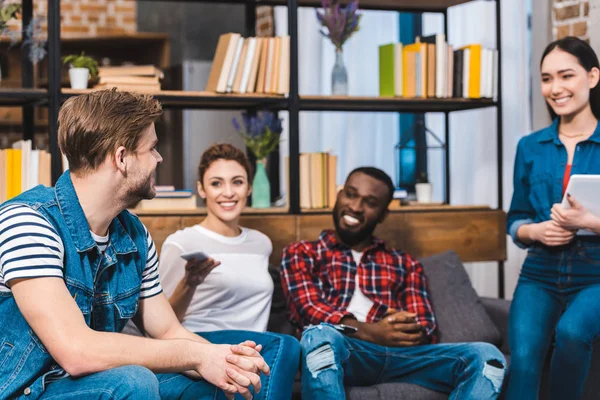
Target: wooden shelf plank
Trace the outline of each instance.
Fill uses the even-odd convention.
[[[0,87],[0,106],[17,106],[32,105],[46,103],[48,95],[47,90],[42,89],[24,88],[6,88]]]
[[[426,99],[408,98],[398,98],[355,96],[311,96],[300,96],[300,109],[303,111],[353,111],[376,112],[384,111],[397,112],[439,112],[468,110],[496,106],[497,102],[491,99],[444,99],[430,98]]]
[[[279,110],[287,108],[288,102],[287,98],[283,96],[259,94],[230,94],[224,95],[211,92],[199,91],[181,91],[165,90],[150,93],[162,103],[163,107],[170,108],[203,109],[244,109],[251,108],[262,109],[262,108]],[[92,92],[94,89],[81,90],[63,89],[62,94],[63,101],[73,96]]]

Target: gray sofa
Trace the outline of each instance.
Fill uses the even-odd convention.
[[[508,344],[508,319],[510,302],[505,300],[478,297],[471,284],[463,265],[456,253],[449,251],[441,254],[421,259],[428,284],[432,303],[438,323],[440,340],[443,343],[481,341],[495,344],[505,355],[509,364],[510,358]],[[446,400],[449,396],[415,385],[400,383],[386,383],[365,387],[348,387],[346,391],[348,400],[377,400],[400,399],[423,400]],[[269,325],[269,331],[293,334],[293,327],[287,322],[285,302],[279,280],[279,268],[273,267],[271,271],[275,284],[275,290]],[[592,365],[585,387],[583,400],[600,399],[600,382],[594,378],[600,376],[600,352],[596,345],[592,361]],[[547,378],[548,362],[542,384],[542,393],[540,399],[547,399]],[[300,399],[300,387],[297,381],[294,392],[294,399]]]

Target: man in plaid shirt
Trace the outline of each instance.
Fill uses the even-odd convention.
[[[494,399],[498,397],[504,376],[505,361],[501,352],[489,343],[437,344],[436,325],[421,264],[407,254],[387,247],[384,242],[372,236],[374,228],[386,218],[395,187],[387,173],[375,168],[362,167],[351,172],[343,188],[338,194],[333,214],[335,231],[323,231],[317,241],[301,241],[288,246],[283,253],[281,277],[292,323],[299,329],[304,329],[301,341],[303,350],[302,371],[303,399],[345,399],[344,386],[365,386],[386,382],[408,382],[449,394],[452,399]]]

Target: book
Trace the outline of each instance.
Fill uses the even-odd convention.
[[[250,72],[249,77],[248,83],[246,88],[246,92],[253,93],[257,91],[257,80],[259,72],[259,66],[263,53],[265,39],[261,37],[256,37],[256,48],[253,59]]]
[[[384,97],[394,97],[396,94],[396,82],[402,80],[402,75],[396,76],[396,50],[397,48],[395,43],[388,44],[379,46],[379,96]]]
[[[125,76],[116,75],[114,76],[104,76],[99,78],[99,84],[119,84],[136,85],[159,84],[159,76],[146,76],[124,75]]]
[[[240,56],[238,63],[237,70],[235,74],[234,82],[231,91],[239,94],[245,67],[246,69],[246,59],[248,51],[248,45],[252,38],[248,38],[244,40]]]
[[[226,92],[228,93],[232,92],[234,82],[237,70],[241,55],[243,47],[244,42],[244,38],[240,37],[237,43],[236,48],[231,66],[231,70],[229,71],[229,75],[227,81]]]
[[[196,201],[196,197],[197,196],[193,195],[188,197],[174,198],[155,198],[151,200],[141,200],[135,208],[134,210],[182,210],[195,209],[197,208]]]
[[[224,75],[228,55],[231,53],[230,49],[232,46],[233,37],[237,34],[231,33],[227,33],[219,36],[219,38],[213,59],[205,91],[214,92],[222,91],[223,87],[223,80],[222,75]]]
[[[452,97],[457,98],[461,98],[463,94],[463,86],[462,88],[463,80],[463,70],[464,50],[459,49],[454,51],[454,63],[453,86],[453,90]]]
[[[264,86],[264,93],[271,93],[272,89],[273,71],[275,52],[276,42],[275,38],[271,37],[268,40],[268,45],[267,56],[265,77]]]
[[[185,198],[193,196],[193,192],[190,190],[160,190],[162,191],[157,190],[155,198]]]
[[[98,67],[98,77],[121,76],[135,75],[138,76],[156,76],[163,80],[165,74],[159,69],[153,65],[129,65],[125,66],[116,66]]]
[[[467,98],[481,98],[481,71],[482,49],[481,44],[473,44],[462,47],[462,48],[468,51],[468,72]]]
[[[278,82],[277,89],[276,93],[284,95],[289,93],[290,79],[290,39],[289,35],[281,36],[280,51],[280,61],[278,77]]]
[[[244,64],[244,68],[243,70],[242,77],[238,91],[240,93],[246,93],[250,77],[250,75],[255,58],[256,52],[257,38],[248,38],[248,47]]]
[[[271,47],[270,38],[263,38],[259,68],[255,92],[258,93],[265,93],[265,88],[266,76],[268,60],[269,47]]]

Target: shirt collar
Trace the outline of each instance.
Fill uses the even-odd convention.
[[[344,243],[338,240],[334,230],[323,230],[320,235],[319,239],[325,248],[330,249],[338,248],[341,249],[350,249],[350,247]],[[371,240],[371,244],[363,252],[367,252],[373,249],[378,248],[386,248],[384,241],[378,238],[372,236]]]
[[[68,169],[58,180],[55,186],[55,192],[57,201],[64,220],[67,226],[75,247],[78,252],[86,252],[97,245],[90,233],[89,225],[79,201],[70,176],[70,172]],[[119,216],[128,211],[123,211],[120,215],[113,219],[110,225],[109,229],[111,240],[111,244],[114,248],[116,253],[123,254],[136,251],[136,247],[133,241],[119,220]]]
[[[541,133],[538,139],[538,142],[544,142],[553,141],[555,144],[560,145],[562,144],[558,136],[558,130],[559,118],[554,118],[552,125],[544,129]],[[598,122],[594,132],[586,141],[591,141],[600,144],[600,125]]]

